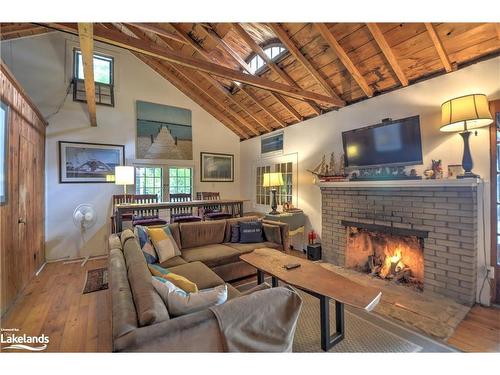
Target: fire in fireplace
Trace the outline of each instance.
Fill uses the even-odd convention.
[[[354,227],[347,227],[346,267],[367,273],[373,276],[390,281],[411,286],[418,290],[423,290],[424,273],[423,250],[423,239],[416,236],[406,236],[370,230]]]

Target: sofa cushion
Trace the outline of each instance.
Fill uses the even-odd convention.
[[[258,220],[258,216],[245,216],[247,217],[234,218],[226,220],[226,226],[225,230],[224,241],[220,241],[223,242],[230,242],[231,240],[231,225],[233,224],[237,224],[240,222],[254,221]]]
[[[263,233],[262,222],[258,221],[253,221],[251,222],[243,222],[239,223],[240,231],[240,243],[256,243],[264,241],[264,237]]]
[[[216,274],[209,268],[204,264],[200,262],[193,262],[173,267],[172,266],[169,270],[174,273],[185,277],[196,284],[199,289],[204,289],[213,287],[224,284],[224,280]]]
[[[219,244],[223,242],[226,224],[226,221],[206,221],[208,222],[186,223],[181,223],[180,226],[181,241],[183,249],[213,244]]]
[[[172,258],[176,256],[180,256],[181,253],[170,230],[169,226],[164,226],[157,228],[148,228],[148,234],[155,249],[158,256],[158,262],[161,263]]]
[[[173,316],[178,316],[192,313],[209,308],[226,302],[228,295],[227,287],[226,284],[207,289],[201,290],[195,293],[187,293],[170,282],[169,281],[159,277],[153,277],[152,282],[154,287],[159,294]]]
[[[178,248],[180,249],[182,248],[181,245],[180,233],[179,224],[177,223],[170,223],[169,226],[171,232],[174,239],[177,244]]]
[[[137,313],[137,316],[140,326],[144,326],[160,322],[169,319],[168,312],[163,302],[151,283],[151,275],[144,257],[137,241],[135,240],[129,240],[124,243],[124,252],[128,273],[128,279]]]
[[[168,268],[176,266],[183,264],[187,264],[187,262],[180,256],[176,256],[174,257],[169,259],[165,261],[160,263],[159,265],[164,268]]]
[[[282,244],[281,231],[280,227],[277,225],[270,224],[266,223],[263,223],[263,228],[265,240],[268,242],[272,242],[280,245]]]
[[[281,249],[281,245],[271,242],[261,242],[257,243],[230,243],[224,244],[231,247],[238,251],[240,255],[243,254],[251,252],[256,249],[259,248],[264,248],[264,247],[276,249]]]
[[[213,267],[238,261],[240,253],[234,249],[228,246],[221,244],[211,244],[213,245],[208,245],[185,249],[182,252],[182,258],[189,262],[199,261],[205,264],[209,267]]]

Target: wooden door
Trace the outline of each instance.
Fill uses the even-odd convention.
[[[19,148],[20,154],[18,175],[19,179],[18,195],[19,193],[18,208],[18,256],[16,257],[21,263],[16,268],[21,272],[20,276],[18,289],[22,290],[26,285],[36,271],[38,263],[38,250],[35,248],[38,244],[35,234],[37,219],[35,216],[35,201],[36,193],[35,189],[36,169],[35,145],[22,135],[19,135]]]
[[[492,284],[492,301],[500,304],[500,100],[490,102],[490,111],[494,120],[491,125],[490,138],[490,148],[491,156],[490,160],[491,166],[490,170],[491,190],[490,202],[491,206],[491,265],[494,267],[495,277]]]

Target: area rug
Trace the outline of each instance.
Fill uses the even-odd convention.
[[[88,270],[86,276],[84,287],[82,294],[85,294],[97,291],[108,289],[108,268],[99,268],[97,269]]]
[[[345,339],[328,351],[332,353],[370,352],[379,353],[446,352],[457,351],[443,343],[415,332],[390,320],[385,319],[372,313],[345,306]],[[320,322],[319,299],[299,290],[297,290],[303,301],[302,307],[295,335],[293,348],[293,352],[323,352],[320,346]],[[330,316],[331,332],[335,332],[335,305],[332,300],[330,307]],[[255,280],[244,284],[238,285],[237,289],[243,292],[257,285]],[[266,278],[266,282],[270,283],[270,278]]]

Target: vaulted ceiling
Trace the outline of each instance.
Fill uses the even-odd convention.
[[[246,139],[273,131],[388,91],[406,86],[431,76],[447,73],[479,60],[500,54],[500,25],[492,23],[295,23],[267,24],[189,23],[176,24],[166,23],[95,23],[90,38],[127,49],[215,117],[242,139]],[[78,25],[73,23],[52,24],[2,23],[0,27],[1,40],[31,36],[56,30],[78,34]],[[271,60],[262,49],[270,41],[279,41],[288,51],[275,60]],[[248,63],[250,58],[258,54],[267,64],[255,75]]]

